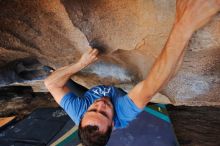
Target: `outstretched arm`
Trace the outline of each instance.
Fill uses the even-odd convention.
[[[46,87],[52,95],[57,103],[61,103],[60,102],[62,98],[69,90],[65,85],[67,81],[71,78],[71,76],[87,66],[97,60],[98,50],[96,49],[90,49],[82,55],[79,61],[74,64],[71,64],[69,65],[56,70],[49,76],[44,80],[44,83]]]
[[[159,91],[164,84],[166,84],[174,73],[179,63],[182,59],[184,53],[184,49],[194,31],[198,29],[208,22],[213,15],[217,13],[220,8],[220,0],[177,0],[176,7],[176,16],[175,23],[171,32],[164,48],[152,67],[146,79],[137,84],[128,94],[133,101],[139,108],[143,108],[151,99],[155,93]]]

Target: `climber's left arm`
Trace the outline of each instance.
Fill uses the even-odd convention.
[[[88,51],[83,54],[77,63],[71,64],[69,65],[56,70],[49,76],[44,80],[44,83],[46,87],[52,95],[57,103],[59,104],[62,98],[69,90],[65,85],[67,81],[71,78],[71,76],[97,60],[98,51],[99,50],[90,48]]]

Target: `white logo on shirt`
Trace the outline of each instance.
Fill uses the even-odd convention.
[[[102,89],[99,87],[96,88],[92,90],[95,94],[102,95],[106,96],[106,95],[110,93],[111,88],[106,88]]]

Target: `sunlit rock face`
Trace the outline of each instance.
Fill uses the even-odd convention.
[[[165,44],[169,34],[172,28],[175,15],[175,0],[143,0],[131,1],[123,0],[119,1],[113,0],[76,0],[72,1],[64,0],[46,0],[28,1],[24,0],[4,1],[0,2],[0,60],[1,72],[6,69],[5,65],[8,63],[18,59],[29,58],[35,59],[39,62],[38,65],[31,65],[31,69],[40,71],[39,67],[46,65],[56,68],[75,62],[79,59],[80,55],[88,49],[90,45],[96,47],[100,50],[100,60],[82,71],[73,77],[74,80],[89,88],[95,85],[102,84],[112,84],[120,87],[128,91],[137,83],[145,78],[150,68]],[[169,97],[170,101],[174,104],[199,105],[220,105],[220,88],[220,36],[220,17],[216,16],[208,25],[194,34],[186,50],[186,56],[178,74],[165,87],[161,93]],[[43,85],[36,81],[36,79],[41,80],[45,77],[46,73],[41,72],[34,75],[33,78],[27,78],[21,82],[35,86],[35,90],[44,91]],[[162,98],[156,101],[162,101]],[[0,75],[4,79],[4,75]],[[39,88],[35,85],[39,84]],[[39,74],[40,78],[37,78]]]
[[[181,68],[177,75],[174,79],[169,82],[168,86],[165,87],[164,93],[170,97],[174,97],[174,101],[178,104],[199,105],[219,105],[220,99],[220,56],[220,19],[219,14],[214,17],[210,23],[203,28],[196,32],[194,34],[189,43],[183,63]]]

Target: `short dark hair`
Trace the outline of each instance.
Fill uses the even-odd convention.
[[[94,126],[88,125],[84,127],[82,127],[82,119],[79,124],[78,133],[79,139],[80,137],[81,143],[85,146],[105,146],[107,143],[110,137],[112,130],[112,126],[108,126],[107,132],[103,133],[99,131],[99,127],[98,126]]]

